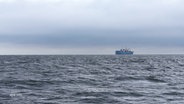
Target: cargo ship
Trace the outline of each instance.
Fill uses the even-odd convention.
[[[125,48],[127,49],[122,49],[115,51],[115,54],[118,55],[133,55],[134,53],[134,51],[130,51],[132,50]]]

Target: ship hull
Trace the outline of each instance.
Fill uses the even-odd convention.
[[[134,52],[130,51],[126,52],[122,51],[116,51],[115,54],[118,55],[133,55]]]

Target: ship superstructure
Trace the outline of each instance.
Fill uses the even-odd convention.
[[[134,51],[130,51],[132,50],[125,48],[127,49],[121,49],[116,51],[115,54],[118,55],[133,55]]]

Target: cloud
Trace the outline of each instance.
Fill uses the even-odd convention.
[[[119,46],[122,44],[128,45],[133,47],[148,46],[160,46],[164,47],[168,45],[175,47],[181,47],[184,45],[182,41],[184,30],[183,32],[184,22],[183,20],[184,16],[183,12],[184,8],[183,6],[184,0],[116,0],[0,0],[0,41],[5,43],[16,44],[22,45],[23,44],[29,45],[54,47],[65,46],[87,47],[102,46],[106,47],[107,46],[114,47]]]
[[[183,2],[180,0],[176,0],[175,2],[172,0],[164,1],[166,0],[157,0],[151,1],[139,0],[141,1],[133,0],[115,0],[117,1],[109,0],[56,0],[52,1],[48,0],[45,1],[41,0],[32,0],[18,1],[12,4],[4,4],[1,8],[2,13],[0,19],[4,22],[1,26],[0,24],[1,30],[0,32],[6,31],[3,33],[6,33],[10,28],[12,32],[16,33],[22,32],[21,30],[26,30],[26,29],[31,31],[36,30],[33,33],[39,32],[37,33],[44,32],[41,28],[46,28],[46,30],[50,30],[52,33],[57,28],[61,29],[65,28],[69,29],[78,28],[84,28],[111,29],[117,29],[121,30],[123,29],[136,30],[134,29],[160,28],[183,27],[183,20],[182,22],[183,15],[181,14],[184,8],[179,4]],[[173,4],[169,3],[167,2],[172,2]],[[52,31],[53,27],[55,29]],[[46,3],[51,2],[53,3]],[[8,30],[5,29],[8,28]]]
[[[0,2],[9,2],[7,3],[11,2],[15,2],[17,0],[0,0]]]

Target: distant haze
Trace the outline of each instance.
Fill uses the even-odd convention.
[[[133,49],[138,54],[184,54],[184,6],[184,0],[0,0],[0,54],[114,54],[115,50],[125,47]]]

